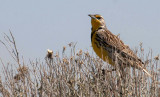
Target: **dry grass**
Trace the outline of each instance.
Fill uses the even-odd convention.
[[[145,59],[153,59],[148,61],[145,66],[150,73],[152,74],[152,78],[148,77],[144,72],[140,70],[136,70],[130,67],[125,68],[123,73],[117,64],[114,68],[108,64],[103,62],[101,59],[93,57],[89,52],[80,50],[76,53],[75,48],[75,43],[70,43],[68,47],[63,47],[63,55],[60,57],[59,53],[54,53],[49,50],[45,58],[45,62],[41,62],[37,60],[35,61],[30,61],[30,64],[24,64],[23,58],[19,58],[19,55],[13,35],[10,33],[11,37],[5,34],[5,42],[0,41],[6,48],[12,57],[16,61],[16,65],[7,64],[3,63],[3,59],[0,59],[3,67],[3,73],[4,81],[0,80],[0,94],[4,97],[158,97],[159,93],[160,93],[160,89],[158,85],[160,82],[159,80],[160,68],[158,72],[159,57],[152,58],[152,53],[148,54],[148,56],[144,56],[143,51],[141,51],[140,56],[141,58],[148,57]],[[71,54],[67,55],[65,53],[66,48],[71,50]],[[17,67],[16,69],[8,67]],[[114,71],[111,70],[116,68],[116,70]]]

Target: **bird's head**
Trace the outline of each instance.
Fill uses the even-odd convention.
[[[94,15],[91,14],[87,15],[91,17],[91,19],[92,29],[95,30],[96,30],[100,27],[106,27],[104,19],[101,15],[97,14],[92,14]]]

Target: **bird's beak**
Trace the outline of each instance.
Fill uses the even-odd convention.
[[[93,15],[89,14],[88,16],[89,16],[94,19],[95,19],[97,18]]]

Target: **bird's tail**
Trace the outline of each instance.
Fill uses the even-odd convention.
[[[137,63],[136,67],[137,66],[136,68],[144,71],[148,76],[152,77],[152,76],[146,69],[142,67],[144,64],[141,60],[139,61],[142,63]]]
[[[137,66],[144,71],[148,76],[152,77],[152,75],[145,69],[140,65]]]
[[[147,70],[143,68],[142,70],[149,76],[152,77],[152,76]]]

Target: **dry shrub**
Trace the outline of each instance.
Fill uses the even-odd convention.
[[[13,36],[10,31],[11,38],[5,34],[5,42],[1,41],[9,52],[12,57],[17,63],[13,65],[18,69],[11,68],[10,70],[7,66],[13,66],[10,64],[6,65],[1,58],[1,64],[3,65],[4,81],[0,80],[0,94],[4,97],[39,97],[96,97],[152,97],[159,97],[159,73],[158,69],[159,61],[159,57],[152,58],[150,53],[148,56],[144,56],[143,52],[142,50],[140,54],[141,58],[147,57],[147,59],[153,59],[153,60],[146,61],[146,65],[145,66],[152,75],[152,78],[148,77],[143,71],[134,69],[130,67],[124,68],[124,71],[121,70],[120,66],[116,65],[113,67],[96,57],[91,56],[88,51],[78,50],[80,51],[75,51],[75,43],[70,43],[68,47],[64,46],[62,52],[64,56],[61,56],[57,53],[53,54],[54,51],[48,50],[47,54],[45,58],[45,63],[38,60],[32,61],[31,59],[30,64],[25,64],[19,57],[19,53],[16,47],[15,41]],[[69,55],[65,55],[65,49],[70,49],[71,51]],[[11,48],[7,47],[7,43],[11,44]]]

